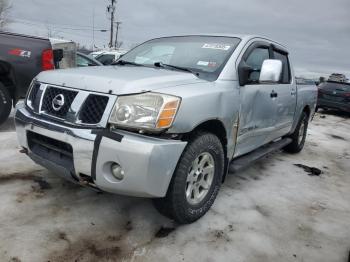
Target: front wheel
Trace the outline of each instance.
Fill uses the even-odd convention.
[[[224,154],[223,147],[218,137],[210,133],[199,133],[190,141],[180,159],[168,189],[166,197],[159,199],[154,199],[154,203],[159,212],[168,217],[175,220],[181,224],[186,224],[194,222],[204,215],[210,208],[216,198],[221,185],[222,178],[224,170]]]
[[[303,112],[296,128],[294,132],[294,133],[289,136],[292,140],[293,141],[284,148],[285,152],[294,153],[299,153],[303,148],[305,143],[307,132],[308,125],[309,121],[309,117],[307,113]]]
[[[0,82],[0,125],[6,121],[11,111],[12,107],[12,99],[9,92],[6,87],[2,84]]]

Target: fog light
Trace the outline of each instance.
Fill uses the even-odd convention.
[[[114,177],[118,180],[122,180],[124,177],[124,171],[120,165],[116,163],[113,163],[111,166],[111,172]]]

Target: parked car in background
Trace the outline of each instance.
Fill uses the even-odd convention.
[[[297,85],[287,49],[282,45],[265,37],[234,35],[192,35],[153,39],[142,44],[127,53],[112,66],[62,70],[40,73],[33,83],[25,102],[17,105],[15,120],[19,143],[25,153],[37,163],[75,183],[112,193],[153,198],[155,206],[161,213],[181,223],[191,223],[203,216],[211,207],[228,172],[235,172],[270,152],[281,149],[291,153],[299,153],[303,148],[309,123],[314,113],[317,101],[317,89],[315,85]]]
[[[95,59],[102,63],[104,65],[109,65],[116,61],[117,60],[123,55],[128,52],[124,50],[112,50],[110,51],[106,51],[96,56]]]
[[[95,58],[97,58],[95,57],[102,54],[107,51],[105,50],[102,50],[98,51],[94,51],[90,53],[89,54],[90,57]]]
[[[341,111],[350,113],[350,83],[340,82],[327,81],[322,83],[318,86],[318,99],[317,108],[326,109],[335,109]]]
[[[69,41],[68,43],[61,40],[52,40],[52,43],[49,39],[5,32],[0,32],[0,124],[4,122],[8,117],[12,107],[19,99],[24,97],[33,78],[42,71],[51,70],[57,68],[72,67],[75,63],[75,44]]]
[[[76,66],[79,67],[96,66],[102,66],[104,65],[97,60],[91,57],[80,52],[77,52],[76,55],[77,55],[76,62]]]

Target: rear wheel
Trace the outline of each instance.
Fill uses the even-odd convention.
[[[210,208],[217,196],[221,183],[224,170],[224,153],[222,145],[218,137],[210,133],[200,133],[192,139],[189,143],[180,159],[168,189],[166,197],[159,199],[154,199],[154,203],[159,212],[168,217],[175,220],[181,224],[186,224],[194,222],[204,215]]]
[[[294,132],[294,133],[289,136],[292,140],[292,142],[285,147],[284,150],[290,153],[299,153],[303,148],[305,143],[307,132],[308,125],[309,121],[309,117],[307,113],[303,112],[300,119],[298,124]]]
[[[12,99],[9,92],[5,86],[1,83],[0,84],[0,125],[6,121],[11,111],[12,105]]]

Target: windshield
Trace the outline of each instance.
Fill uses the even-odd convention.
[[[240,39],[231,37],[197,36],[184,36],[182,37],[169,37],[156,39],[148,41],[138,46],[129,52],[122,56],[121,60],[128,62],[135,63],[147,66],[155,66],[155,63],[159,63],[188,69],[193,72],[196,72],[199,77],[214,81],[217,79],[223,68],[240,41]],[[178,70],[175,68],[165,67],[162,69],[171,70]]]

